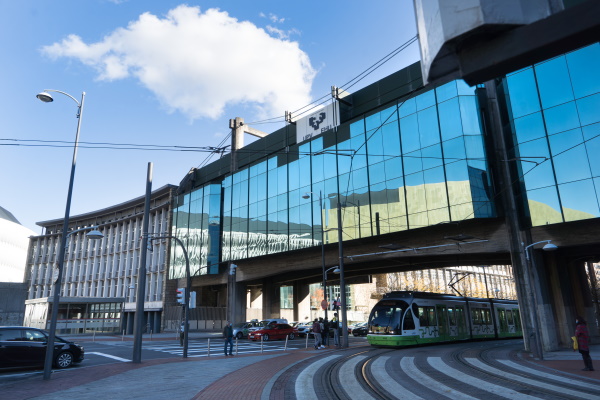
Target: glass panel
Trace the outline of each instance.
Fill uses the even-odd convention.
[[[416,111],[416,102],[414,98],[411,98],[400,103],[400,106],[399,111],[400,117],[404,117],[415,113]]]
[[[598,201],[595,195],[595,190],[592,179],[560,185],[558,186],[565,219],[565,222],[600,217],[600,211],[598,205]]]
[[[544,117],[546,121],[546,128],[549,135],[575,128],[580,126],[577,110],[574,102],[569,102],[569,103],[546,110],[544,110]]]
[[[410,116],[405,118],[400,119],[401,133],[402,152],[405,154],[418,149],[421,147],[420,142],[419,134],[419,130],[416,113]]]
[[[432,89],[431,91],[426,92],[419,95],[415,98],[416,101],[417,111],[420,111],[430,107],[436,104],[435,97],[435,93]]]
[[[418,112],[418,119],[420,138],[421,146],[426,147],[440,142],[440,137],[437,113],[437,110],[434,106],[425,110]]]
[[[442,136],[442,141],[461,136],[463,134],[462,123],[460,115],[459,102],[458,98],[455,98],[438,105],[441,132]]]
[[[600,176],[600,162],[598,162],[598,155],[600,155],[600,123],[588,126],[587,126],[582,129],[590,167],[591,167],[592,176],[596,177]]]
[[[565,56],[561,56],[552,60],[536,65],[535,70],[540,95],[543,108],[549,108],[570,101],[574,99],[566,63]]]
[[[382,162],[369,166],[369,178],[371,183],[371,187],[374,184],[382,182],[386,180],[384,164],[383,162]]]
[[[480,113],[478,107],[477,98],[474,96],[460,96],[459,98],[461,114],[461,119],[463,127],[463,131],[465,135],[481,135],[481,128],[479,118]]]
[[[600,64],[600,44],[596,43],[592,45],[568,54],[566,57],[575,98],[580,98],[592,94],[600,92],[600,74],[598,74],[598,67]]]
[[[535,190],[531,190],[527,192],[528,202],[532,226],[537,226],[563,222],[557,191],[555,186]]]
[[[554,185],[555,183],[554,175],[551,163],[548,160],[544,162],[544,157],[549,158],[548,145],[545,137],[525,143],[519,146],[519,153],[518,157],[530,161],[534,160],[540,164],[529,162],[521,162],[522,173],[528,190]]]
[[[439,104],[445,101],[454,97],[458,96],[457,87],[457,81],[453,81],[439,87],[435,89],[437,96],[437,100]]]
[[[514,121],[515,131],[518,143],[526,142],[530,140],[541,138],[545,136],[545,131],[544,122],[542,118],[542,114],[540,112],[536,112],[527,116],[519,118]]]
[[[554,135],[549,137],[555,170],[557,183],[564,183],[582,179],[591,178],[591,173],[587,159],[587,155],[585,146],[580,146],[572,147],[583,142],[583,137],[580,129],[575,129],[570,131]]]
[[[459,96],[462,95],[474,95],[476,87],[477,86],[470,86],[465,82],[462,80],[458,80],[456,81],[457,85],[457,88]]]
[[[517,118],[540,110],[538,95],[532,68],[529,68],[506,78],[509,95],[508,101],[511,108],[513,118]]]
[[[576,101],[582,126],[588,125],[593,123],[600,122],[600,94],[596,94]]]

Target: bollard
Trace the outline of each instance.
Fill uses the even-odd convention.
[[[96,330],[94,330],[93,333],[93,342],[95,342],[95,338]]]
[[[122,341],[124,341],[125,331],[126,330],[123,330],[122,337]]]
[[[308,342],[309,336],[307,332],[306,337],[306,348],[308,348]]]
[[[208,338],[207,347],[207,356],[210,357],[210,338]]]
[[[150,341],[152,341],[153,332],[154,331],[150,330]]]
[[[235,354],[237,357],[238,353],[238,339],[236,336],[235,349]]]
[[[263,337],[261,334],[261,355],[263,352]]]
[[[287,347],[289,335],[287,336],[286,337],[284,348],[284,351],[288,350],[287,349]]]

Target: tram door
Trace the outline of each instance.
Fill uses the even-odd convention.
[[[436,305],[437,318],[438,322],[439,335],[440,339],[448,339],[448,322],[446,306],[444,305]]]

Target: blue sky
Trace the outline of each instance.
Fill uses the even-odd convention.
[[[217,146],[229,133],[228,119],[240,116],[249,122],[279,117],[329,93],[331,85],[342,86],[416,35],[412,0],[378,0],[370,3],[356,0],[304,1],[241,1],[99,0],[31,0],[3,2],[0,8],[0,79],[2,90],[0,101],[0,176],[1,182],[0,205],[13,213],[22,224],[38,233],[42,230],[34,223],[63,217],[70,169],[76,126],[76,102],[57,93],[52,104],[44,104],[34,97],[44,89],[63,90],[79,100],[82,92],[86,92],[71,212],[75,215],[107,207],[144,194],[148,161],[154,164],[153,189],[168,183],[178,184],[191,168],[199,166],[207,156],[205,152],[121,150],[110,148],[86,148],[84,142],[189,147]],[[418,60],[418,46],[416,42],[350,89],[354,91]],[[250,124],[257,129],[272,133],[284,123]]]

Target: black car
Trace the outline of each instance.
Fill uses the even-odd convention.
[[[352,335],[355,336],[367,336],[368,330],[368,325],[367,323],[363,323],[361,324],[357,324],[357,326],[353,329],[352,330]]]
[[[0,327],[0,368],[18,368],[43,367],[45,359],[48,339],[48,333],[40,329],[34,328],[14,326],[16,327]],[[55,336],[53,364],[55,368],[66,368],[71,366],[72,364],[81,362],[84,358],[84,349],[82,346]]]

